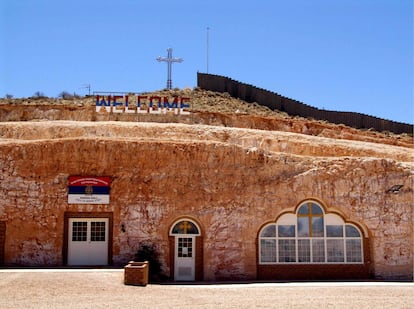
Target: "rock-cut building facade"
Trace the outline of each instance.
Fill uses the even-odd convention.
[[[408,147],[314,136],[295,133],[202,125],[123,122],[40,121],[36,122],[0,122],[1,139],[0,144],[0,261],[3,266],[58,266],[125,265],[144,244],[155,248],[161,268],[160,274],[163,279],[176,281],[360,279],[413,280],[413,149]]]

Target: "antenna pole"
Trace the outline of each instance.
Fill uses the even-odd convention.
[[[84,88],[88,89],[88,95],[90,96],[91,89],[91,85],[89,84],[84,84],[83,87],[80,88]]]
[[[206,58],[207,68],[207,75],[209,72],[209,32],[210,28],[208,27],[207,26],[207,30],[206,47],[206,54],[207,60]]]

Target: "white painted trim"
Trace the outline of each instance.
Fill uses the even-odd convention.
[[[183,234],[174,234],[172,233],[173,229],[176,225],[177,224],[182,221],[187,221],[193,223],[197,228],[199,232],[198,234],[189,234],[187,235],[196,236],[201,236],[201,230],[198,224],[193,220],[189,218],[185,217],[184,218],[180,218],[180,219],[175,221],[171,226],[169,232],[169,236],[174,236],[185,235]]]

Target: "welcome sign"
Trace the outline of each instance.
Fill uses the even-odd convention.
[[[68,204],[109,204],[110,188],[110,177],[76,176],[69,176],[68,183]]]
[[[136,114],[161,114],[172,113],[178,115],[190,114],[189,110],[190,108],[190,98],[186,97],[172,96],[174,97],[160,96],[132,95],[102,95],[98,94],[95,96],[96,102],[96,112],[98,112]]]

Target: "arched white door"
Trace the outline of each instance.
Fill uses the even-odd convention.
[[[174,281],[195,281],[195,271],[196,249],[196,236],[200,235],[200,230],[196,224],[192,221],[188,219],[181,219],[172,226],[170,233],[170,235],[175,237],[174,268]]]

